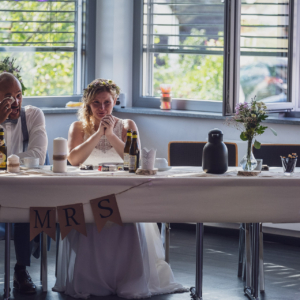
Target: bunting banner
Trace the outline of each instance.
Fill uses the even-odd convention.
[[[42,232],[44,232],[48,235],[55,241],[56,234],[56,207],[30,207],[30,241],[32,241],[36,236]]]
[[[60,225],[61,235],[63,240],[73,228],[74,229],[83,235],[87,236],[86,226],[83,207],[83,203],[77,203],[63,206],[53,207],[30,207],[30,241],[34,239],[39,233],[44,232],[48,235],[55,241],[56,233],[56,208],[58,215],[58,221]],[[113,222],[123,227],[123,225],[115,194],[111,194],[106,196],[90,200],[89,203],[84,204],[91,204],[94,219],[99,233],[104,227],[107,221]]]
[[[110,221],[120,225],[121,226],[123,225],[120,214],[118,206],[116,199],[115,194],[111,194],[111,195],[90,200],[91,205],[95,221],[98,231],[99,232],[102,230],[105,225],[107,221]]]
[[[62,240],[66,237],[69,232],[73,229],[86,236],[87,236],[86,227],[83,208],[83,204],[81,203],[79,204],[74,204],[63,206],[59,206],[57,207],[58,219],[60,226],[61,236]]]

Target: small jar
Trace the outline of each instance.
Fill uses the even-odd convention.
[[[13,154],[14,155],[10,155],[7,160],[7,171],[11,173],[19,173],[20,171],[20,160],[18,156]]]

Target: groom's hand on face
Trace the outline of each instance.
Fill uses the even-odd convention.
[[[1,101],[0,106],[0,124],[4,122],[8,117],[9,115],[12,111],[11,106],[11,102],[10,98],[5,98]]]

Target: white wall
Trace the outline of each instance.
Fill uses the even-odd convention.
[[[73,122],[77,120],[77,118],[76,114],[47,114],[45,115],[46,125],[46,129],[48,137],[48,152],[50,160],[51,165],[52,164],[53,150],[53,140],[58,137],[68,138],[68,131],[70,126]]]
[[[122,92],[126,94],[127,106],[131,106],[132,100],[132,64],[133,42],[133,0],[98,0],[97,3],[96,53],[96,65],[95,78],[113,79],[121,88]]]
[[[218,128],[222,130],[224,135],[224,141],[235,142],[238,144],[239,154],[239,160],[246,154],[246,142],[242,142],[239,138],[240,132],[234,128],[226,126],[222,120],[204,119],[191,118],[171,117],[119,113],[115,113],[116,117],[132,119],[136,122],[139,129],[142,145],[144,147],[152,147],[157,148],[157,156],[167,158],[168,144],[171,141],[206,141],[210,130],[214,128]],[[275,137],[269,129],[262,135],[257,137],[257,140],[262,143],[271,143],[300,144],[300,126],[296,125],[268,124],[266,126],[270,126],[276,130],[279,136]]]

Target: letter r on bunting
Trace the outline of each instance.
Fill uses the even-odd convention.
[[[56,223],[56,208],[54,207],[30,207],[30,241],[34,239],[39,233],[44,232],[48,235],[55,241]]]
[[[69,232],[73,229],[77,230],[80,233],[86,236],[87,236],[86,227],[83,208],[83,204],[79,203],[81,204],[74,204],[63,206],[57,206],[58,218],[60,226],[62,240],[66,237]]]
[[[107,221],[109,221],[113,222],[122,226],[123,225],[120,214],[118,206],[116,199],[115,194],[111,194],[111,195],[90,200],[91,205],[95,221],[98,231],[99,232],[102,230],[105,225]]]

